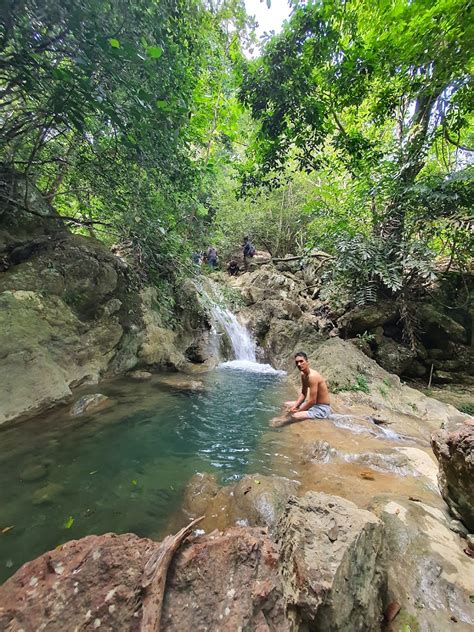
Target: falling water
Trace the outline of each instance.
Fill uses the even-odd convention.
[[[216,304],[211,304],[210,309],[212,316],[220,325],[226,333],[230,341],[235,360],[242,361],[256,362],[255,347],[255,343],[252,339],[247,329],[239,323],[235,315],[228,310]]]
[[[224,298],[217,287],[208,280],[205,280],[206,288],[202,285],[198,286],[198,290],[209,313],[216,332],[220,329],[226,336],[230,343],[234,359],[223,362],[219,365],[222,368],[229,368],[262,373],[270,373],[285,374],[285,371],[278,371],[269,365],[258,363],[256,359],[256,345],[249,332],[245,326],[238,322],[237,317],[228,309],[224,306],[225,302]]]

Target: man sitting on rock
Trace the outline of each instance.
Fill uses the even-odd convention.
[[[295,363],[301,374],[301,393],[296,401],[288,401],[284,404],[286,408],[285,412],[279,417],[274,418],[271,422],[272,427],[282,426],[286,424],[301,421],[308,419],[323,419],[329,417],[331,413],[329,391],[326,382],[320,373],[310,368],[307,354],[301,351],[295,354]]]

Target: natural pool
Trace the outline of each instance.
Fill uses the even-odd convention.
[[[106,532],[133,532],[141,536],[161,538],[178,510],[186,484],[195,472],[216,473],[223,484],[247,473],[268,473],[276,457],[286,458],[280,453],[282,434],[268,430],[269,419],[278,412],[281,402],[289,396],[291,388],[280,373],[255,371],[249,363],[244,368],[224,367],[192,377],[169,374],[156,375],[148,382],[121,380],[101,384],[83,392],[100,392],[110,397],[111,405],[98,413],[72,418],[68,407],[42,417],[0,431],[0,531],[0,582],[5,580],[22,564],[70,539]]]

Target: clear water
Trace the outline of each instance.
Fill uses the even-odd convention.
[[[281,434],[268,432],[268,422],[278,411],[282,400],[288,397],[288,387],[278,373],[249,371],[249,364],[232,364],[191,379],[200,382],[200,390],[187,390],[174,375],[154,376],[150,382],[119,381],[94,387],[89,392],[102,392],[111,398],[113,406],[92,415],[72,419],[67,408],[46,417],[0,431],[0,530],[13,527],[0,535],[0,582],[11,575],[21,564],[68,540],[103,532],[134,532],[141,536],[162,538],[172,515],[178,510],[186,484],[196,472],[214,472],[223,484],[247,473],[269,473],[272,454],[277,453]],[[42,480],[27,481],[25,473],[33,466],[39,466]]]

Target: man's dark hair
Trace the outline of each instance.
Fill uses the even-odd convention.
[[[302,351],[300,351],[295,354],[294,358],[299,357],[299,356],[305,358],[303,359],[308,360],[308,357],[306,353]]]

